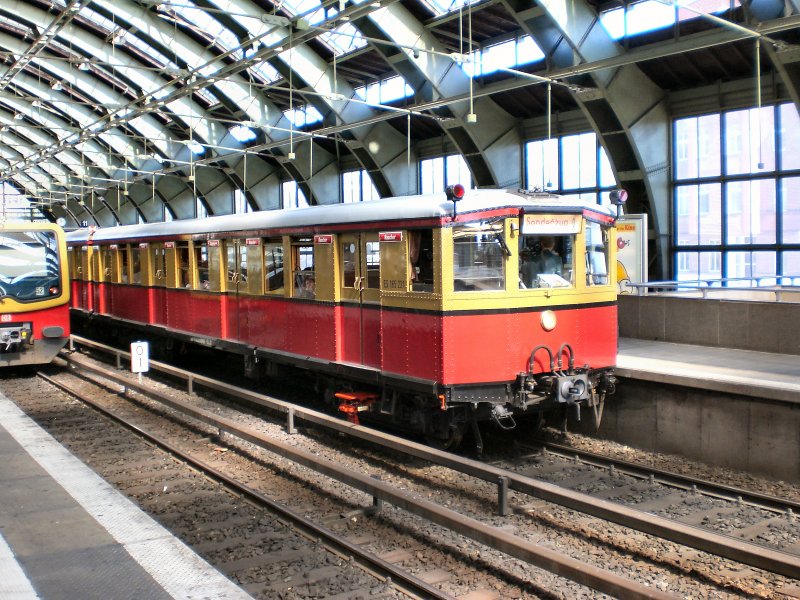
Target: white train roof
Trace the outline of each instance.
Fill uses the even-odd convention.
[[[357,203],[322,205],[299,209],[275,210],[146,224],[98,228],[91,237],[94,242],[127,239],[138,239],[272,229],[281,229],[369,222],[445,218],[452,215],[453,204],[444,193],[397,197]],[[583,201],[575,197],[565,197],[547,193],[517,192],[502,190],[467,190],[464,198],[457,203],[457,214],[480,212],[501,208],[518,208],[532,212],[581,212],[587,209],[605,218],[615,215],[609,207]],[[80,229],[67,234],[67,242],[85,241],[89,236],[89,229]]]

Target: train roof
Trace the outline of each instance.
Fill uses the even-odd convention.
[[[452,215],[453,204],[444,193],[396,197],[357,203],[323,205],[299,209],[258,211],[253,213],[239,214],[147,224],[97,228],[91,238],[95,242],[128,239],[140,239],[246,231],[316,227],[330,225],[436,219],[445,219]],[[498,190],[467,190],[463,199],[458,202],[457,209],[459,215],[511,208],[517,208],[527,212],[581,213],[585,211],[594,212],[600,220],[615,216],[610,208],[573,197],[564,197],[548,193]],[[67,233],[67,242],[85,242],[90,236],[90,230],[85,228]]]

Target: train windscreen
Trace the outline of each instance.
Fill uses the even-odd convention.
[[[0,295],[13,298],[22,302],[38,300],[59,295],[61,293],[58,248],[58,243],[55,233],[48,231],[2,231],[0,235]]]

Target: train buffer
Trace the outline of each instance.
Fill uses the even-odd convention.
[[[333,395],[341,401],[338,408],[340,412],[345,414],[349,422],[354,424],[359,425],[358,413],[369,410],[371,406],[378,398],[378,394],[371,392],[337,392]]]

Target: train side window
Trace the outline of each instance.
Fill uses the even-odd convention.
[[[103,276],[102,280],[105,282],[116,282],[116,246],[112,245],[102,246],[102,260]]]
[[[355,287],[358,267],[357,263],[358,257],[356,245],[353,241],[342,242],[342,286],[349,288]]]
[[[119,263],[119,275],[118,282],[123,283],[128,283],[129,279],[129,248],[127,244],[123,244],[118,247]]]
[[[496,291],[505,289],[505,259],[511,254],[505,241],[503,220],[495,223],[477,223],[453,229],[453,260],[454,290],[458,292],[463,291]]]
[[[269,294],[282,294],[284,291],[284,258],[282,242],[279,238],[273,239],[265,240],[263,245],[264,255],[265,291]]]
[[[572,258],[574,243],[574,236],[568,235],[519,235],[519,289],[531,289],[549,287],[574,287],[574,270],[572,264]]]
[[[380,242],[376,241],[366,241],[365,246],[366,271],[365,288],[379,289],[380,285]]]
[[[597,223],[586,222],[585,238],[586,240],[586,271],[587,285],[608,285],[609,281],[608,265],[609,245],[609,240],[608,229]]]
[[[207,243],[203,242],[195,242],[193,246],[196,275],[195,283],[196,289],[206,290],[210,290],[209,263],[209,249]]]
[[[309,238],[292,240],[292,270],[293,276],[292,287],[292,295],[297,298],[314,299],[315,293],[314,251],[313,240]]]
[[[425,230],[409,231],[409,267],[412,291],[425,292],[434,292],[434,259],[433,230],[427,229]]]
[[[131,273],[131,282],[138,285],[142,283],[142,248],[137,245],[132,245],[130,251]]]
[[[188,289],[192,287],[190,264],[190,251],[188,242],[180,242],[176,243],[177,275],[176,287]]]

